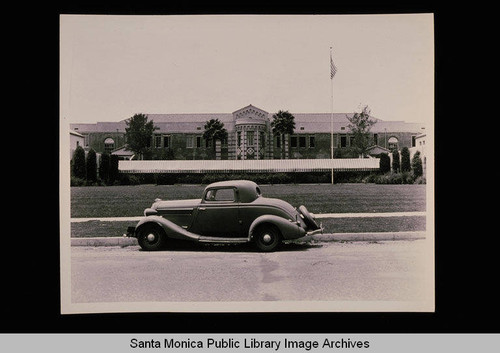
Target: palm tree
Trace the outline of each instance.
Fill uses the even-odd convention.
[[[285,148],[285,136],[288,134],[293,134],[295,127],[294,117],[290,112],[286,111],[279,110],[276,114],[273,115],[273,120],[271,124],[272,131],[274,136],[281,136],[282,141],[281,146],[281,159],[288,159],[288,152]]]
[[[224,127],[224,124],[217,119],[208,120],[204,126],[205,130],[203,134],[203,138],[208,141],[212,141],[213,148],[216,153],[216,159],[220,159],[220,145],[216,144],[216,140],[222,141],[227,139],[228,135],[227,131]]]

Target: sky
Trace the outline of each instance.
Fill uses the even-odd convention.
[[[434,34],[432,14],[369,15],[194,15],[162,16],[62,15],[60,19],[60,120],[75,123],[115,122],[130,118],[137,113],[230,113],[251,104],[272,114],[281,109],[293,113],[331,113],[349,113],[361,111],[367,105],[373,116],[381,120],[432,123],[434,115]],[[330,46],[338,73],[330,80]]]

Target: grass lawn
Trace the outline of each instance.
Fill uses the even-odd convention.
[[[286,185],[260,185],[263,196],[283,199],[297,207],[303,203],[312,213],[348,213],[409,212],[426,210],[426,196],[425,185],[329,184],[321,184],[298,185],[288,184]],[[195,185],[141,185],[137,186],[87,187],[71,187],[71,218],[94,217],[129,217],[142,216],[144,209],[150,206],[155,198],[170,199],[189,199],[200,198],[205,186]],[[425,230],[425,217],[389,217],[321,219],[326,233],[353,232],[418,231]],[[137,222],[107,222],[92,221],[81,223],[72,223],[71,228],[71,237],[121,236],[126,230],[127,226],[133,226]]]
[[[260,185],[264,197],[281,198],[296,207],[304,204],[312,213],[343,213],[360,212],[364,213],[375,212],[403,212],[426,211],[426,194],[425,185],[388,185],[366,184],[314,184],[302,185],[287,184],[283,185]],[[137,186],[80,187],[71,187],[71,217],[75,218],[92,217],[120,217],[141,216],[145,208],[150,207],[156,197],[166,200],[187,199],[201,198],[205,186],[195,185],[139,185]]]

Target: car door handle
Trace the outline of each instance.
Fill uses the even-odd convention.
[[[199,207],[199,209],[198,207],[199,211],[204,211],[207,209],[204,207]]]

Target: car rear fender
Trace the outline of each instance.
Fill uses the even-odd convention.
[[[257,227],[263,225],[268,224],[276,226],[279,230],[284,240],[296,239],[302,237],[306,235],[306,231],[295,222],[297,221],[287,219],[274,215],[262,215],[254,220],[251,225],[249,229],[249,237],[252,238],[253,237],[253,233]]]
[[[170,238],[187,240],[198,241],[200,237],[199,235],[192,233],[172,222],[160,216],[148,216],[143,218],[142,218],[136,226],[135,234],[139,233],[141,228],[148,225],[152,224],[156,224],[162,228],[167,236]]]

